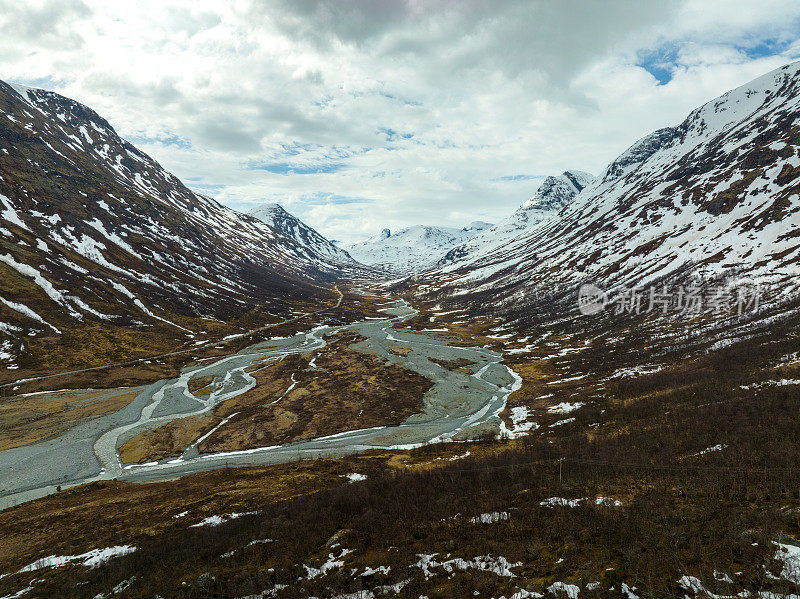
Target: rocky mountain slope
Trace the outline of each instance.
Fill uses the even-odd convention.
[[[476,221],[461,229],[456,228],[416,225],[393,233],[388,229],[384,229],[381,233],[366,240],[347,247],[349,254],[359,262],[389,271],[398,273],[421,272],[433,268],[442,257],[451,249],[488,230],[492,225],[484,222]]]
[[[0,83],[0,340],[4,365],[12,368],[31,358],[31,346],[46,344],[56,353],[64,349],[63,334],[79,330],[114,330],[117,338],[126,331],[157,332],[157,337],[187,340],[213,322],[230,321],[258,306],[277,307],[287,298],[310,298],[330,295],[326,286],[347,272],[342,268],[355,263],[329,249],[304,245],[301,237],[286,234],[282,223],[270,223],[235,212],[191,190],[149,157],[118,136],[109,123],[89,108],[53,92]]]
[[[500,248],[510,240],[545,221],[555,217],[581,191],[593,182],[594,176],[581,171],[569,170],[558,176],[548,176],[533,195],[510,216],[486,231],[449,251],[439,262],[439,266],[456,265],[463,266],[472,262],[472,258],[479,257],[489,251]],[[456,267],[452,266],[444,269],[446,271]]]
[[[322,264],[327,264],[329,268],[359,268],[359,264],[344,250],[340,248],[284,209],[278,203],[267,203],[249,212],[249,215],[261,221],[288,238],[296,242],[296,248],[300,252],[297,257],[313,263]]]
[[[800,111],[800,63],[794,63],[767,74],[696,109],[680,125],[658,130],[634,144],[612,163],[561,212],[560,217],[526,230],[501,247],[491,247],[467,263],[441,269],[427,278],[424,289],[480,305],[479,299],[490,292],[495,306],[511,309],[535,303],[537,298],[562,293],[569,297],[574,311],[579,284],[593,283],[613,297],[635,287],[644,288],[667,279],[683,279],[701,272],[704,277],[726,276],[736,271],[738,278],[767,285],[776,299],[792,296],[800,269],[800,168],[798,115]]]

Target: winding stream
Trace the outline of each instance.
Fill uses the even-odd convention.
[[[239,352],[202,365],[187,366],[179,377],[139,388],[137,398],[121,411],[80,424],[54,439],[0,452],[0,509],[52,493],[58,485],[66,487],[93,481],[115,479],[133,481],[166,479],[227,466],[256,466],[322,457],[338,457],[371,449],[388,448],[409,448],[432,442],[474,438],[487,430],[497,432],[502,425],[497,415],[504,409],[509,394],[521,385],[521,378],[502,362],[502,356],[490,349],[447,345],[423,333],[399,331],[393,328],[418,314],[402,300],[384,311],[388,316],[335,327],[322,326],[289,338],[276,338],[252,345]],[[123,466],[116,448],[141,432],[180,418],[208,413],[220,403],[252,389],[257,381],[245,370],[254,364],[309,352],[326,346],[325,337],[345,329],[357,331],[364,339],[351,347],[357,351],[378,356],[423,375],[435,383],[425,395],[423,411],[408,418],[402,424],[349,431],[314,439],[255,449],[209,454],[198,454],[196,441],[178,457],[151,463]],[[188,381],[195,376],[214,376],[216,389],[208,396],[196,397],[188,389]],[[467,372],[450,371],[427,358],[451,361],[466,358],[472,362]],[[409,348],[408,354],[401,357],[389,351],[389,347],[399,345]],[[313,359],[309,366],[316,367]]]

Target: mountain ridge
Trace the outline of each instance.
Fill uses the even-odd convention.
[[[800,110],[800,63],[796,62],[762,76],[695,109],[680,124],[650,133],[626,150],[554,218],[511,239],[501,248],[491,247],[467,264],[456,263],[429,274],[424,282],[445,295],[468,303],[491,291],[496,306],[509,308],[533,302],[545,290],[576,291],[580,282],[593,282],[612,294],[635,286],[644,286],[691,269],[718,276],[744,268],[748,277],[791,289],[800,254],[800,156],[800,130],[795,123]]]
[[[560,175],[546,177],[534,194],[513,213],[481,234],[452,249],[439,260],[437,267],[446,271],[462,263],[474,261],[492,248],[498,248],[525,230],[534,227],[547,220],[553,218],[587,186],[595,179],[592,175],[583,171],[567,170]]]
[[[287,211],[278,203],[266,203],[249,211],[248,215],[262,221],[308,250],[307,256],[311,259],[327,260],[331,266],[346,268],[364,268],[358,263],[343,249],[339,247],[299,219]]]

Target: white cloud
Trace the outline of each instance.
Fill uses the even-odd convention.
[[[474,219],[499,221],[535,190],[539,177],[572,168],[597,172],[636,139],[658,127],[678,123],[692,108],[793,58],[798,51],[800,7],[789,0],[734,3],[708,0],[677,2],[482,2],[434,3],[407,1],[172,2],[119,3],[42,0],[23,3],[0,0],[0,78],[51,88],[91,105],[129,138],[194,187],[242,210],[263,201],[278,201],[332,238],[348,240],[415,223],[462,225]]]

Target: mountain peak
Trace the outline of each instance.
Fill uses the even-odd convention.
[[[289,294],[316,295],[320,284],[334,280],[350,269],[362,271],[344,251],[327,250],[324,241],[312,247],[291,234],[301,226],[283,228],[292,218],[276,204],[268,208],[274,225],[264,225],[187,188],[181,181],[140,150],[117,135],[112,126],[89,107],[53,92],[0,82],[0,243],[4,285],[3,324],[27,338],[41,334],[56,337],[88,324],[105,330],[151,328],[162,341],[183,339],[207,317],[227,322],[267,300],[280,301]],[[35,356],[26,341],[17,355]]]
[[[261,217],[266,217],[270,219],[277,217],[283,218],[288,215],[291,216],[289,212],[284,209],[280,203],[268,202],[260,205],[248,212],[249,215],[259,219],[260,220],[265,220]]]
[[[552,211],[557,211],[561,209],[594,180],[594,176],[582,171],[571,171],[567,170],[561,176],[547,176],[532,197],[527,200],[512,218],[518,217],[521,213],[520,211],[526,212],[531,210]]]
[[[482,231],[490,229],[494,224],[483,221],[474,221],[462,229],[462,231]]]
[[[19,95],[26,101],[28,101],[28,92],[37,89],[34,88],[14,83],[8,83],[9,86]]]

